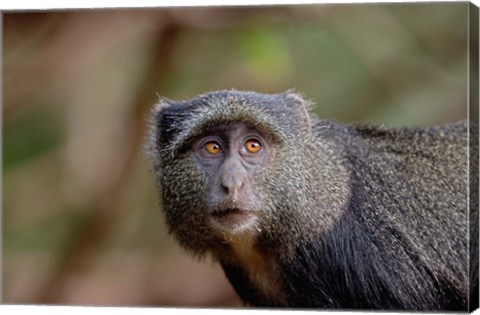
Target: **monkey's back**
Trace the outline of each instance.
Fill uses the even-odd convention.
[[[321,235],[306,248],[298,249],[298,256],[304,267],[307,261],[317,264],[304,272],[297,266],[290,266],[289,285],[296,296],[302,296],[298,304],[347,308],[426,309],[466,309],[468,290],[468,229],[468,146],[467,123],[459,123],[440,127],[385,129],[374,127],[347,127],[321,121],[314,126],[313,132],[319,149],[327,138],[334,143],[349,171],[350,195],[349,203],[335,226],[328,232]],[[322,289],[316,290],[314,295],[296,285],[297,281],[310,283]]]
[[[372,198],[364,205],[372,210],[364,213],[370,215],[377,213],[389,218],[393,224],[402,225],[419,247],[447,265],[459,260],[450,255],[466,255],[468,227],[468,149],[467,126],[464,122],[440,127],[426,128],[408,128],[387,130],[367,128],[357,129],[359,135],[354,137],[359,145],[349,153],[354,176],[352,189],[370,190]]]
[[[353,189],[370,189],[373,193],[366,207],[376,211],[368,211],[363,214],[374,216],[376,212],[383,217],[388,218],[391,223],[402,229],[417,246],[419,251],[423,251],[433,264],[442,264],[455,271],[457,276],[462,278],[466,276],[464,266],[458,266],[458,261],[467,262],[468,208],[468,143],[466,122],[439,127],[383,130],[370,128],[358,129],[358,137],[363,140],[364,147],[362,152],[351,160],[357,176],[354,182],[362,186]]]

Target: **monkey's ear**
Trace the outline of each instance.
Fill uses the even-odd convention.
[[[162,121],[163,121],[167,111],[175,102],[167,98],[159,96],[159,100],[154,106],[152,110],[150,115],[151,119],[150,123],[152,128],[154,132],[154,136],[157,143],[158,142],[160,134],[162,133],[161,130],[163,128]]]
[[[172,115],[168,113],[174,111],[176,106],[177,108],[179,104],[176,102],[167,98],[159,96],[159,100],[154,106],[151,112],[149,123],[149,129],[147,147],[147,151],[150,156],[153,157],[153,160],[159,160],[158,156],[162,147],[168,142],[167,136],[170,132],[171,126],[174,123],[168,121],[172,120],[168,118]]]
[[[158,102],[155,104],[152,110],[152,116],[156,116],[161,115],[162,111],[176,103],[176,102],[172,100],[165,97],[161,96],[157,94],[157,95],[159,98]]]
[[[299,93],[292,89],[290,89],[282,94],[286,101],[285,103],[289,105],[291,110],[293,111],[293,117],[297,120],[300,132],[304,138],[310,135],[312,127],[311,124],[311,118],[309,112],[314,106],[313,102],[306,99]]]
[[[194,101],[176,101],[161,97],[159,101],[153,108],[152,119],[153,128],[154,132],[153,137],[156,151],[159,153],[163,151],[166,152],[172,149],[175,144],[175,141],[182,138],[181,135],[187,133],[192,127],[191,117],[196,115],[195,107],[198,107],[198,103]]]

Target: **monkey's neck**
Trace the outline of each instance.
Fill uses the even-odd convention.
[[[235,288],[239,291],[238,287],[242,287],[246,286],[252,289],[258,293],[260,299],[264,301],[269,301],[268,304],[271,304],[287,306],[284,292],[280,280],[279,269],[275,257],[271,257],[258,247],[256,236],[248,233],[229,242],[227,252],[220,256],[220,260],[223,266],[227,265],[234,266],[237,271],[242,274],[238,276],[244,283],[230,279]]]

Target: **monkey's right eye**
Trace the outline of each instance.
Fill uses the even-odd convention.
[[[216,155],[222,152],[220,144],[214,141],[212,141],[207,143],[203,146],[203,149],[207,151],[209,154]]]

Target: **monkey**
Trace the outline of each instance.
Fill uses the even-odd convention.
[[[478,302],[478,224],[469,225],[469,218],[478,217],[478,177],[475,191],[468,199],[469,174],[468,154],[477,154],[476,163],[470,164],[470,174],[478,176],[478,140],[468,143],[469,127],[471,137],[478,135],[478,127],[465,121],[440,126],[388,128],[370,124],[350,125],[318,118],[313,111],[314,103],[292,89],[278,94],[266,94],[250,91],[227,90],[210,92],[180,102],[162,97],[152,111],[147,149],[168,230],[185,250],[195,257],[211,257],[218,262],[235,290],[247,306],[322,309],[448,310],[465,311]]]

